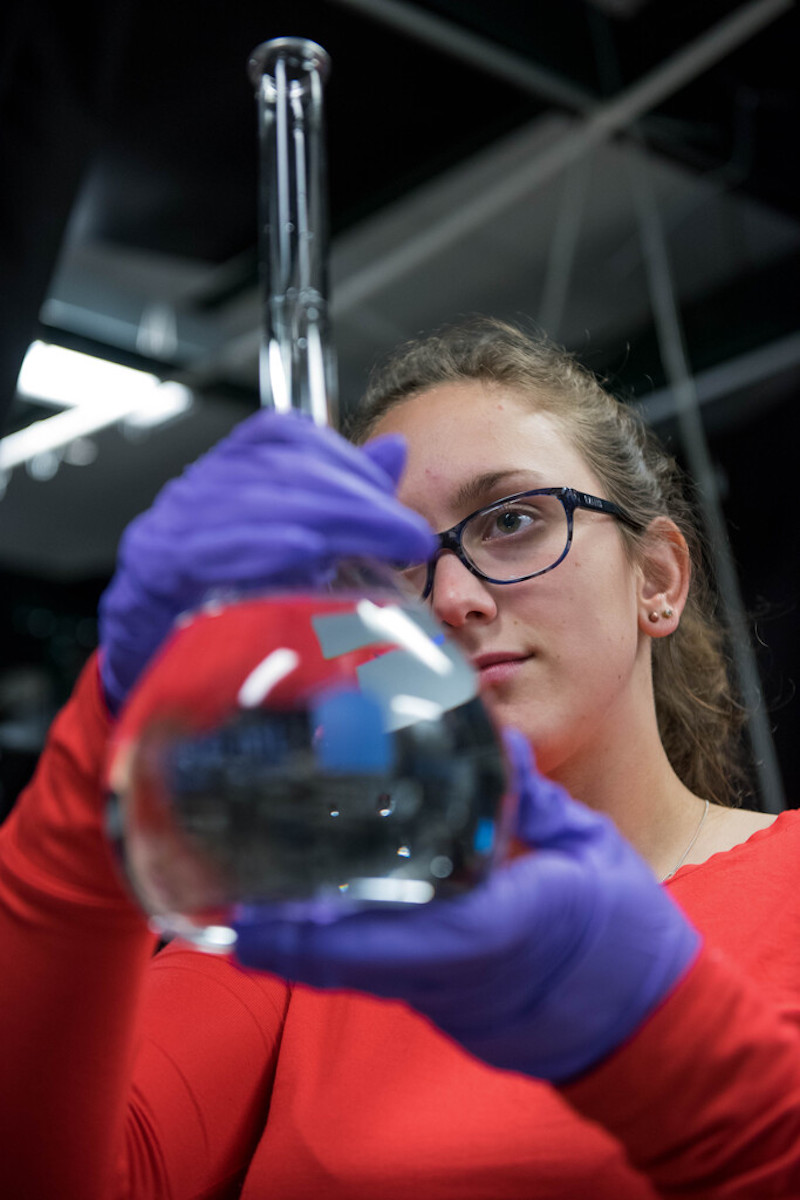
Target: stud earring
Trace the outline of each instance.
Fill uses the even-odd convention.
[[[664,600],[662,609],[660,611],[656,610],[649,612],[648,618],[651,623],[657,623],[661,618],[670,619],[674,614],[672,607]]]

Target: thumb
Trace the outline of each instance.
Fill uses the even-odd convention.
[[[533,751],[526,737],[517,729],[506,729],[502,734],[511,769],[513,784],[518,798],[517,837],[529,847],[543,849],[561,849],[568,843],[591,836],[603,819],[584,805],[574,800],[562,786],[540,774],[536,767]]]
[[[386,434],[367,443],[362,447],[364,453],[370,460],[390,477],[395,488],[397,487],[404,471],[407,455],[407,448],[405,438],[397,434]]]

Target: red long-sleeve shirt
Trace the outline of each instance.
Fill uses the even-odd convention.
[[[680,872],[670,886],[707,937],[708,947],[684,981],[632,1039],[600,1066],[564,1090],[478,1063],[401,1004],[298,988],[175,944],[150,961],[154,940],[119,884],[101,828],[100,776],[108,727],[92,666],[54,728],[34,782],[0,832],[0,925],[4,1096],[0,1143],[3,1192],[16,1200],[111,1200],[115,1198],[375,1198],[574,1200],[578,1196],[632,1200],[659,1195],[736,1198],[800,1197],[800,962],[796,868],[800,846],[800,813],[787,813],[744,845]]]

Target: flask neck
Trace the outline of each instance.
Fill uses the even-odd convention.
[[[279,38],[258,47],[250,58],[250,76],[256,88],[259,132],[259,269],[262,300],[262,342],[259,371],[261,403],[281,411],[297,410],[308,414],[319,424],[336,424],[336,370],[330,330],[328,295],[329,240],[323,94],[323,86],[329,70],[329,57],[321,47],[305,39]]]

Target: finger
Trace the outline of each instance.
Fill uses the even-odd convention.
[[[315,425],[305,414],[287,413],[278,414],[264,410],[247,419],[234,429],[228,437],[210,452],[208,457],[235,457],[242,453],[246,454],[253,448],[272,448],[283,453],[293,452],[311,457],[316,455],[368,479],[380,487],[386,487],[385,470],[370,459],[361,447],[353,445],[332,429]]]
[[[348,464],[330,457],[311,455],[295,447],[283,448],[271,446],[251,449],[248,453],[229,457],[209,458],[181,478],[174,487],[166,489],[161,496],[182,495],[189,491],[200,492],[211,487],[229,487],[234,489],[243,481],[258,481],[292,489],[298,487],[311,491],[315,489],[323,496],[333,491],[365,498],[387,495],[394,498],[395,482],[390,476],[374,464],[370,464],[370,472],[355,470]]]
[[[363,448],[363,452],[367,458],[387,474],[392,482],[394,489],[399,483],[404,470],[407,458],[407,442],[401,435],[384,435],[365,444]]]
[[[329,546],[323,549],[327,557],[341,553],[372,556],[391,561],[419,561],[428,556],[434,542],[433,535],[423,517],[401,505],[391,496],[371,489],[364,497],[351,490],[344,493],[333,488],[326,494],[289,485],[282,487],[273,481],[238,481],[237,485],[211,487],[201,496],[176,493],[165,497],[157,513],[133,523],[123,547],[144,546],[148,539],[170,537],[181,539],[170,553],[185,558],[193,535],[205,528],[248,529],[255,541],[268,548],[271,541],[279,542],[290,527],[305,527],[328,539]]]
[[[316,498],[321,508],[332,495],[351,498],[359,507],[373,505],[390,507],[398,510],[402,507],[393,495],[393,487],[387,487],[388,477],[384,476],[380,487],[332,462],[289,453],[284,455],[271,450],[267,453],[236,460],[209,460],[193,474],[184,476],[166,487],[157,501],[156,510],[169,513],[173,508],[188,504],[194,509],[207,495],[216,501],[218,495],[228,493],[229,502],[235,502],[245,485],[258,485],[267,488],[281,489],[281,497],[288,502],[294,495],[305,493]],[[427,525],[415,512],[412,520],[419,525]]]
[[[506,729],[503,733],[505,747],[512,770],[513,784],[518,797],[517,824],[517,835],[528,847],[561,849],[578,839],[585,840],[597,835],[607,820],[571,798],[563,787],[542,775],[537,770],[531,745],[522,733],[514,729]]]
[[[429,973],[439,979],[445,974],[473,972],[477,961],[482,972],[490,962],[502,957],[520,936],[527,940],[535,935],[540,880],[534,856],[525,856],[498,868],[489,878],[465,895],[403,910],[369,910],[349,912],[314,902],[242,906],[236,915],[236,958],[243,964],[322,985],[373,987],[379,974],[392,987],[411,978],[421,984]]]

